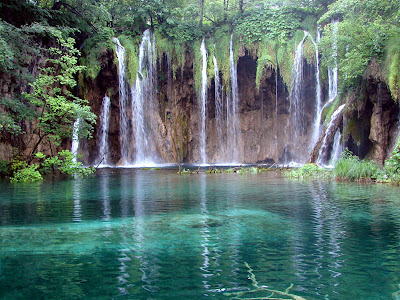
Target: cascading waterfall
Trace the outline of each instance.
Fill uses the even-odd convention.
[[[200,108],[201,106],[200,115],[201,125],[199,138],[200,162],[204,164],[206,163],[206,111],[207,89],[207,50],[206,50],[204,38],[203,38],[200,49],[201,54],[202,58],[202,72],[200,98]]]
[[[313,131],[310,145],[310,149],[312,149],[317,141],[320,134],[320,125],[322,114],[322,107],[321,90],[320,79],[319,60],[319,56],[318,43],[320,38],[320,34],[319,30],[317,30],[316,41],[315,43],[312,37],[308,32],[307,34],[310,38],[312,42],[315,47],[316,65],[315,64],[316,92],[316,111],[314,123],[313,127]]]
[[[153,125],[155,121],[156,111],[156,107],[154,103],[155,99],[156,76],[155,55],[155,43],[154,36],[148,28],[143,34],[142,40],[139,47],[138,70],[135,84],[131,87],[132,101],[132,124],[134,137],[135,155],[134,164],[139,166],[146,165],[152,165],[157,162],[156,151],[154,142],[155,138]]]
[[[328,68],[329,90],[329,101],[326,103],[328,104],[332,103],[336,98],[338,93],[338,77],[337,56],[337,41],[338,21],[336,20],[332,20],[333,32],[333,43],[332,48],[333,52],[334,66],[333,68]]]
[[[71,151],[75,156],[73,159],[74,162],[78,161],[77,160],[76,155],[78,151],[79,147],[79,138],[78,134],[81,121],[81,119],[79,118],[74,122],[73,127],[73,133],[72,138]]]
[[[103,166],[108,164],[108,138],[109,122],[110,104],[110,99],[106,94],[103,99],[101,110],[100,121],[100,129],[98,134],[99,146],[99,152],[97,162]]]
[[[331,155],[330,162],[331,166],[335,162],[340,158],[340,155],[343,150],[343,146],[341,142],[341,134],[340,130],[336,130],[338,131],[335,133],[333,145]]]
[[[304,108],[303,109],[302,92],[303,66],[303,48],[304,42],[307,36],[307,32],[304,32],[304,37],[298,45],[296,50],[291,76],[291,89],[289,97],[290,97],[290,108],[291,116],[293,116],[293,121],[294,131],[293,129],[294,137],[294,141],[297,141],[297,135],[299,131],[303,131],[304,127],[304,124],[302,124],[302,115]]]
[[[215,94],[215,112],[216,126],[216,130],[217,149],[219,149],[220,157],[225,157],[223,139],[224,141],[223,134],[223,125],[224,119],[223,112],[222,89],[221,83],[220,80],[218,64],[215,55],[213,56],[214,72]]]
[[[325,136],[322,143],[319,153],[317,161],[318,164],[324,164],[328,161],[323,159],[325,158],[323,157],[327,157],[327,153],[329,146],[328,137],[330,132],[332,132],[335,123],[338,117],[339,117],[345,106],[345,104],[343,104],[334,112],[332,116],[325,132]],[[335,151],[333,149],[331,153]]]
[[[119,135],[121,147],[121,161],[126,164],[129,160],[129,155],[130,145],[129,141],[130,137],[129,126],[129,117],[127,113],[128,100],[127,93],[126,69],[125,62],[125,48],[121,45],[119,40],[114,37],[113,40],[116,46],[116,53],[118,61],[118,68],[119,90],[119,94],[120,128],[120,135]]]
[[[230,75],[231,93],[230,97],[227,97],[227,153],[230,153],[231,157],[231,162],[238,163],[239,161],[239,148],[241,144],[240,124],[239,115],[239,97],[237,77],[237,67],[235,61],[233,47],[233,35],[231,35],[230,46]]]
[[[277,67],[275,71],[275,145],[277,151],[278,149],[278,69],[278,61],[276,56],[276,61]]]
[[[304,42],[307,36],[307,32],[304,32],[304,36],[300,43],[297,46],[291,73],[291,88],[289,96],[290,101],[290,105],[289,109],[290,113],[290,117],[287,121],[285,131],[286,132],[287,144],[284,155],[286,163],[293,162],[297,162],[301,160],[298,155],[302,155],[302,147],[300,143],[302,141],[298,134],[302,135],[306,129],[304,122],[304,107],[302,91],[303,71],[303,50]],[[288,154],[292,151],[292,155]],[[289,148],[290,150],[286,153]]]

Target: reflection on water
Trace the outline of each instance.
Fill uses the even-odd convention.
[[[82,183],[80,179],[76,179],[73,183],[73,198],[74,196],[73,203],[73,212],[72,221],[75,222],[80,222],[81,220],[82,215],[81,210],[81,204],[80,200],[81,186]]]
[[[225,299],[224,292],[240,291],[252,289],[245,262],[251,266],[259,283],[283,291],[293,282],[292,292],[307,299],[390,299],[398,289],[400,268],[400,200],[398,187],[318,182],[302,182],[292,181],[266,174],[242,176],[229,174],[200,174],[183,176],[167,170],[128,170],[104,169],[94,178],[45,183],[41,185],[0,185],[0,299],[48,298],[53,299],[103,298],[154,299],[199,299],[210,297]]]

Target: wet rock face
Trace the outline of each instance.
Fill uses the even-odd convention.
[[[294,129],[290,127],[289,92],[278,73],[278,77],[273,69],[268,70],[258,92],[255,85],[256,69],[256,60],[244,52],[237,62],[239,98],[239,116],[241,141],[236,146],[239,150],[241,163],[267,163],[281,162],[289,158],[295,158],[299,156],[294,146],[288,146],[290,131]],[[157,63],[158,81],[157,95],[158,106],[154,111],[152,119],[154,129],[157,133],[154,142],[161,162],[198,162],[200,157],[199,140],[201,121],[199,112],[200,106],[194,86],[193,71],[193,56],[187,52],[186,59],[186,64],[183,70],[177,70],[175,79],[168,75],[167,57],[165,56]],[[110,163],[117,164],[120,157],[119,124],[118,79],[117,67],[113,63],[113,53],[106,53],[101,62],[103,67],[98,77],[94,80],[88,81],[86,85],[86,97],[90,102],[93,110],[99,117],[103,98],[106,91],[111,99],[111,110],[109,136],[110,151],[109,156]],[[206,146],[207,160],[210,164],[224,161],[226,141],[217,139],[217,132],[215,116],[215,103],[214,80],[208,87],[206,126]],[[307,65],[304,74],[305,131],[303,135],[303,141],[295,146],[304,147],[308,153],[307,145],[314,113],[315,92],[315,75],[312,66]],[[94,133],[94,137],[81,147],[80,153],[84,155],[83,162],[93,164],[98,156],[98,132],[100,124],[99,119]],[[223,98],[226,103],[228,96],[224,93]]]
[[[306,161],[309,157],[311,150],[309,146],[315,112],[315,66],[304,64],[302,93],[304,130],[298,134],[297,141],[293,141],[293,132],[297,129],[292,125],[289,92],[278,73],[278,77],[273,69],[267,71],[258,91],[255,86],[256,66],[256,59],[243,52],[237,63],[241,140],[236,146],[241,154],[240,161],[244,163],[283,163],[293,160]],[[201,121],[199,112],[200,106],[194,85],[193,72],[193,56],[188,52],[183,70],[177,70],[176,79],[168,75],[168,61],[165,55],[157,64],[158,79],[157,94],[157,106],[152,113],[153,128],[156,132],[154,142],[161,162],[186,162],[195,163],[200,160],[199,140]],[[382,163],[388,156],[388,150],[396,125],[398,109],[391,97],[386,85],[370,78],[366,83],[365,94],[360,96],[363,104],[357,111],[347,112],[338,126],[344,129],[349,121],[355,124],[351,132],[344,138],[345,146],[361,157],[366,156]],[[110,163],[117,164],[120,158],[118,83],[118,71],[114,63],[114,53],[107,53],[102,59],[102,69],[98,77],[86,83],[86,96],[96,114],[100,115],[101,103],[106,91],[111,99],[111,109],[109,135],[109,155]],[[206,128],[207,162],[212,163],[222,162],[225,154],[224,145],[225,141],[218,140],[215,115],[214,79],[208,85]],[[97,123],[94,138],[83,144],[80,151],[84,156],[84,162],[93,164],[98,154],[98,140],[97,133],[101,122]],[[323,84],[323,95],[327,86]],[[227,101],[225,93],[223,101]]]
[[[98,75],[95,79],[91,79],[87,78],[85,81],[85,90],[80,90],[81,97],[88,100],[93,112],[98,116],[97,122],[93,134],[93,138],[85,142],[82,142],[78,152],[82,157],[82,162],[89,164],[95,164],[98,156],[99,135],[100,123],[99,117],[101,112],[102,101],[106,93],[110,97],[111,103],[110,110],[109,133],[109,149],[108,158],[111,164],[116,164],[120,158],[119,125],[120,125],[119,116],[119,105],[118,82],[118,69],[114,62],[114,53],[110,50],[100,58],[101,69]]]
[[[392,98],[386,84],[380,81],[379,82],[371,78],[368,80],[367,89],[368,101],[372,102],[372,112],[370,122],[370,131],[368,137],[372,144],[370,152],[368,156],[376,162],[383,163],[385,159],[389,157],[390,155],[389,145],[391,140],[391,132],[395,129],[398,115],[398,107]]]

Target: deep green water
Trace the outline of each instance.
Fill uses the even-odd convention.
[[[0,184],[0,299],[203,299],[207,296],[220,299],[230,299],[225,294],[252,288],[245,262],[250,265],[259,283],[273,289],[284,290],[293,282],[292,292],[307,299],[392,299],[400,284],[400,188],[383,185],[365,185],[318,182],[300,182],[277,177],[271,174],[251,175],[217,174],[176,175],[176,171],[160,170],[101,170],[95,178],[22,185]]]

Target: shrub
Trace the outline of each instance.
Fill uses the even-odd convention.
[[[336,162],[334,172],[337,178],[343,180],[349,180],[351,181],[358,180],[375,179],[379,171],[378,166],[373,162],[369,160],[361,160],[350,151],[346,148],[343,152],[339,160]]]
[[[332,170],[324,168],[320,166],[313,164],[305,164],[305,165],[297,169],[295,169],[285,173],[285,176],[291,178],[303,179],[310,178],[327,179],[332,178]]]
[[[33,164],[31,165],[27,165],[14,171],[13,177],[10,179],[12,183],[23,182],[33,182],[38,181],[43,179],[43,178],[41,174],[38,170],[39,166],[38,164]],[[26,162],[21,163],[23,164],[18,163],[14,166],[21,166],[26,164]]]

